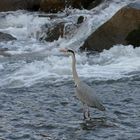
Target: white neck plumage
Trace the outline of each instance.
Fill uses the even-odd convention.
[[[80,82],[76,69],[76,60],[74,52],[71,56],[72,56],[72,72],[74,81],[76,85]]]

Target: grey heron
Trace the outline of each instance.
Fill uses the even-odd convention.
[[[84,119],[90,119],[90,115],[89,108],[90,107],[96,108],[101,111],[105,111],[105,107],[102,104],[100,100],[97,96],[93,91],[93,89],[85,83],[81,81],[80,80],[77,73],[76,68],[76,60],[75,53],[74,51],[70,49],[64,48],[65,49],[60,49],[60,51],[69,55],[72,57],[72,72],[75,85],[76,91],[76,95],[78,99],[82,102],[84,106],[83,113]]]

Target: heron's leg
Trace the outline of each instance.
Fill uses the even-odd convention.
[[[91,119],[90,115],[90,111],[88,105],[87,108],[87,113],[88,119]]]
[[[89,107],[85,104],[83,104],[83,116],[85,120],[90,120],[91,118],[90,119],[90,114]]]
[[[83,105],[83,113],[84,121],[86,118],[86,107],[84,103]]]
[[[85,121],[86,119],[86,110],[84,106],[83,111],[83,115]]]

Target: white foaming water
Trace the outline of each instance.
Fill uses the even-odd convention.
[[[117,80],[124,77],[128,77],[133,76],[128,73],[140,71],[140,48],[138,48],[134,49],[133,46],[129,46],[117,45],[112,48],[108,51],[106,50],[97,56],[95,56],[91,59],[82,54],[78,54],[76,55],[77,61],[77,70],[80,77],[84,79],[91,78],[89,79],[100,80]],[[20,86],[30,86],[36,83],[41,82],[44,80],[42,79],[48,80],[48,82],[52,80],[55,82],[55,80],[59,81],[63,81],[65,79],[72,79],[71,68],[71,58],[69,57],[63,56],[49,55],[42,61],[37,61],[37,60],[30,63],[25,63],[17,70],[9,76],[3,80],[0,81],[2,81],[2,85],[8,84],[15,87]]]
[[[5,14],[0,25],[0,31],[6,32],[11,34],[17,38],[17,41],[13,41],[6,43],[0,43],[0,46],[9,48],[12,53],[17,60],[16,64],[5,62],[5,65],[0,65],[0,70],[9,67],[14,67],[14,70],[8,74],[5,74],[0,80],[0,86],[20,87],[21,86],[30,86],[36,83],[41,82],[45,79],[49,82],[61,81],[72,78],[71,71],[71,65],[69,62],[71,61],[69,57],[64,56],[59,52],[59,48],[69,47],[77,50],[91,32],[93,32],[100,25],[107,20],[119,9],[123,6],[130,2],[130,0],[124,1],[106,3],[109,6],[105,6],[105,3],[101,5],[95,9],[90,11],[84,10],[69,10],[70,14],[69,16],[65,16],[62,18],[51,19],[48,17],[39,17],[38,14],[40,13],[29,13],[24,11],[20,11],[14,12],[10,14]],[[140,62],[139,64],[140,56],[140,49],[138,48],[135,49],[131,46],[116,45],[109,50],[104,51],[97,56],[86,56],[86,54],[76,54],[77,62],[77,70],[80,77],[85,79],[87,78],[91,78],[95,80],[116,80],[125,77],[129,77],[131,72],[140,71]],[[45,24],[52,24],[58,21],[72,22],[75,23],[76,19],[82,15],[85,17],[85,21],[77,31],[74,36],[68,39],[59,38],[59,40],[51,43],[42,43],[37,40],[37,33],[41,31],[41,26]],[[57,16],[63,15],[65,13],[61,13]]]

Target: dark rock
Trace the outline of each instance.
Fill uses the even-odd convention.
[[[47,12],[52,12],[56,13],[56,12],[64,10],[66,7],[78,8],[81,9],[83,8],[88,9],[86,8],[90,9],[93,8],[99,4],[100,4],[102,0],[41,0],[40,9],[41,10]]]
[[[91,3],[90,3],[86,9],[88,9],[88,10],[92,9],[102,3],[104,0],[95,0]]]
[[[119,10],[110,20],[105,23],[100,27],[93,33],[91,34],[80,49],[83,50],[90,50],[102,52],[104,49],[110,49],[113,45],[118,44],[125,44],[123,45],[131,44],[135,46],[140,46],[139,41],[139,37],[140,37],[139,33],[140,23],[140,6],[140,2],[137,2],[133,4],[130,4],[127,6]]]
[[[131,44],[135,47],[140,46],[140,28],[138,29],[136,29],[130,32],[126,38],[127,44]]]
[[[27,10],[32,11],[37,11],[41,8],[40,7],[41,0],[26,0],[27,2]]]
[[[77,24],[79,24],[83,23],[84,19],[84,16],[79,16],[79,18],[77,20]]]
[[[63,37],[64,31],[64,23],[60,23],[51,27],[47,27],[47,26],[45,27],[49,29],[47,31],[43,33],[45,35],[43,36],[39,39],[40,41],[44,40],[48,42],[54,42],[52,41],[57,40],[60,38],[58,37]],[[43,28],[45,28],[44,26]]]
[[[12,55],[6,51],[8,51],[8,48],[0,48],[0,56],[9,57]]]
[[[17,39],[11,35],[8,35],[10,34],[0,32],[0,42],[4,41],[8,41],[15,40]]]
[[[83,8],[87,9],[89,6],[92,7],[92,8],[96,6],[100,3],[101,0],[87,0],[89,1],[85,0],[1,0],[0,3],[0,12],[4,11],[8,11],[23,10],[37,11],[40,10],[46,12],[56,13],[63,10],[67,7],[77,8],[81,9]],[[91,3],[91,6],[90,5]]]
[[[1,0],[0,3],[0,12],[3,11],[1,12],[5,11],[9,11],[22,10],[28,10],[35,11],[39,10],[40,6],[40,1],[42,0]]]
[[[74,7],[72,8],[76,8],[83,9],[81,8],[87,9],[91,9],[95,7],[103,1],[101,0],[69,0],[69,4],[67,5]]]
[[[77,8],[81,9],[85,7],[87,6],[83,6],[87,4],[86,0],[67,0],[66,5],[68,7]],[[89,0],[88,3],[92,3],[90,2],[94,0]]]
[[[40,6],[40,10],[46,12],[50,12],[55,13],[59,11],[61,11],[65,9],[65,0],[41,0]]]

